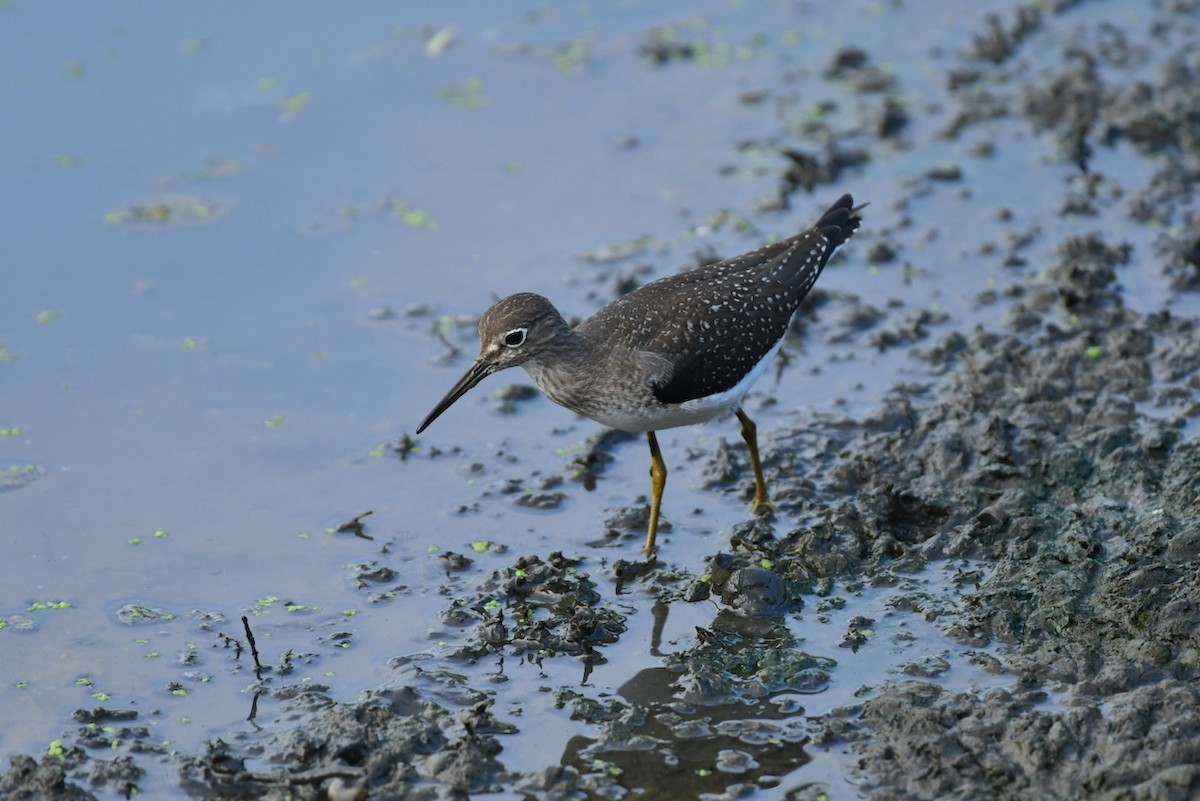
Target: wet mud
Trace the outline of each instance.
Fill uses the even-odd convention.
[[[463,633],[453,653],[396,658],[394,680],[351,703],[335,702],[318,686],[263,686],[278,707],[276,726],[263,738],[212,742],[207,752],[174,756],[182,790],[193,797],[302,799],[457,798],[504,790],[531,798],[736,797],[769,790],[820,753],[840,752],[853,790],[869,799],[997,798],[1186,799],[1200,793],[1200,325],[1167,309],[1134,310],[1121,281],[1133,262],[1164,275],[1178,293],[1200,289],[1200,225],[1194,193],[1200,179],[1200,57],[1195,3],[1147,3],[1144,32],[1072,14],[1081,2],[1023,5],[990,20],[942,67],[951,124],[932,132],[913,131],[920,111],[894,102],[905,78],[880,68],[865,49],[846,48],[822,75],[850,95],[853,112],[776,145],[787,161],[766,211],[871,175],[872,151],[929,151],[996,120],[1016,119],[1057,149],[1041,187],[1061,198],[1060,215],[1085,218],[1101,206],[1124,205],[1128,228],[1058,235],[1053,218],[1022,229],[1004,211],[990,219],[996,233],[981,253],[1009,270],[976,304],[1005,309],[1001,325],[955,328],[934,310],[889,305],[817,289],[794,334],[878,351],[916,354],[924,374],[894,388],[867,416],[815,415],[793,429],[759,433],[779,517],[740,522],[714,550],[703,575],[659,565],[545,554],[512,554],[509,567],[480,578],[469,555],[447,553],[442,626]],[[548,751],[543,771],[512,772],[505,768],[505,738],[537,723],[498,712],[487,680],[462,678],[478,665],[575,659],[586,676],[628,629],[620,606],[609,602],[629,585],[658,600],[652,612],[660,624],[673,606],[714,601],[720,611],[694,642],[608,697],[581,688],[554,688],[556,705],[591,732]],[[868,688],[857,702],[812,716],[777,699],[819,694],[839,668],[835,660],[809,654],[787,617],[800,611],[818,618],[840,607],[846,590],[895,587],[893,606],[920,616],[964,649],[975,668],[1011,679],[1002,687],[957,690],[938,681],[951,662],[936,658],[906,665],[905,675]],[[128,757],[106,761],[88,740],[97,720],[84,720],[62,754],[17,759],[0,780],[2,797],[80,799],[135,787],[139,769]],[[911,223],[873,228],[868,209],[863,235],[847,256],[898,270],[930,235],[952,236]],[[511,490],[517,504],[549,509],[603,471],[614,436],[594,437],[569,474]],[[750,478],[743,452],[724,443],[694,456],[709,489],[749,497]],[[964,214],[990,214],[960,165],[945,165],[913,178],[898,202],[900,210],[941,184],[961,187]],[[1144,183],[1125,185],[1104,172],[1104,153],[1127,145],[1153,161]],[[696,47],[649,34],[641,53],[659,68],[687,68]],[[646,512],[637,504],[604,522],[605,538],[641,538]],[[854,616],[841,638],[847,650],[870,643],[876,621]],[[850,788],[819,781],[788,789],[787,798],[839,797]],[[911,578],[949,565],[955,592],[929,592]],[[135,741],[146,733],[135,720],[101,720]],[[982,138],[970,158],[989,161],[1002,144]],[[1029,41],[1051,28],[1055,46],[1030,53]],[[1051,255],[1035,264],[1026,257],[1032,242]],[[147,738],[143,759],[165,759]]]

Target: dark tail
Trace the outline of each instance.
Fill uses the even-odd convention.
[[[867,203],[855,207],[851,194],[845,194],[834,203],[822,216],[814,226],[828,240],[830,252],[848,240],[859,227],[861,223],[861,217],[859,212]]]

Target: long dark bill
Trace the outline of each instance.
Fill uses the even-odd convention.
[[[494,372],[494,368],[484,362],[477,360],[434,408],[416,430],[418,435],[456,401],[476,385],[484,378]]]

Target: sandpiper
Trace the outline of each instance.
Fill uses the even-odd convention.
[[[837,200],[812,227],[797,235],[731,259],[656,280],[622,296],[572,328],[547,298],[531,293],[512,294],[496,303],[479,318],[480,352],[473,364],[417,428],[418,435],[453,403],[491,373],[521,365],[550,400],[607,426],[622,431],[646,433],[651,453],[652,492],[645,555],[654,555],[661,502],[667,472],[654,431],[702,422],[732,411],[739,419],[756,481],[751,510],[758,514],[773,510],[760,464],[755,425],[740,406],[741,400],[777,354],[791,318],[837,247],[851,237],[861,224],[859,210],[848,193]]]

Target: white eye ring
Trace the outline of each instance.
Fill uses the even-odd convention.
[[[520,327],[508,331],[503,338],[503,342],[506,347],[513,348],[520,347],[526,340],[528,328]]]

